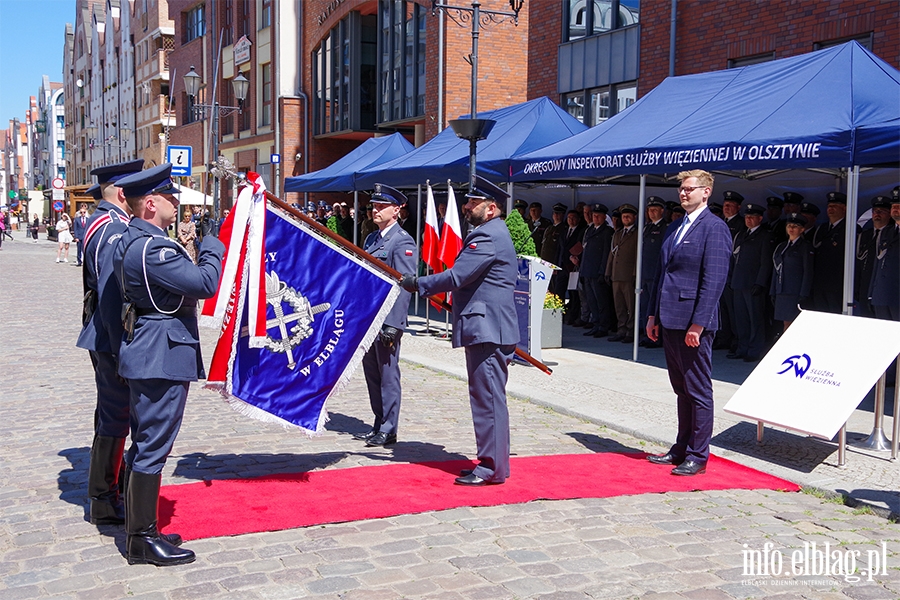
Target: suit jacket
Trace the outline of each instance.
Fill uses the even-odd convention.
[[[571,235],[569,233],[569,229],[568,224],[565,224],[561,231],[559,245],[560,245],[559,256],[556,264],[566,272],[577,270],[575,265],[569,257],[573,256],[572,251],[575,246],[581,244],[585,227],[582,223],[575,227]]]
[[[675,233],[679,227],[669,227],[661,249],[657,283],[651,292],[649,314],[655,315],[657,324],[670,329],[687,329],[693,324],[701,326],[706,330],[715,330],[718,325],[718,302],[725,284],[731,253],[731,234],[725,222],[705,208],[696,218],[685,234],[680,244],[675,245]]]
[[[81,215],[76,215],[73,220],[72,229],[72,234],[75,239],[80,241],[83,240],[91,217],[86,215],[83,223]]]
[[[611,247],[613,235],[613,228],[606,223],[602,223],[600,227],[588,226],[585,231],[582,242],[583,246],[579,271],[581,277],[595,278],[604,277]]]
[[[856,260],[854,290],[854,299],[867,301],[877,255],[876,243],[877,231],[873,228],[862,229],[857,238]],[[894,223],[890,223],[884,229],[881,236],[885,235]]]
[[[829,223],[823,223],[816,228],[813,238],[814,260],[814,286],[818,289],[842,289],[843,283],[843,272],[845,240],[844,239],[847,221],[845,217],[836,227],[831,228]]]
[[[773,269],[773,274],[769,292],[770,296],[785,295],[794,295],[800,298],[810,298],[812,290],[813,268],[813,254],[811,244],[801,236],[794,244],[788,247],[789,242],[782,242],[776,249],[772,257]]]
[[[773,248],[771,234],[764,226],[759,226],[752,233],[746,229],[737,235],[733,244],[733,262],[730,285],[733,290],[749,290],[755,285],[762,286],[768,292],[771,280]]]
[[[408,233],[397,224],[393,224],[384,236],[377,230],[369,235],[365,242],[364,248],[367,252],[401,273],[415,273],[417,265],[417,253],[415,243]],[[391,311],[385,319],[384,324],[402,330],[407,326],[410,293],[402,289]]]
[[[118,353],[123,331],[121,315],[122,300],[121,293],[113,273],[112,258],[117,243],[128,227],[129,219],[125,211],[104,200],[99,203],[93,214],[88,219],[87,228],[102,218],[109,216],[109,223],[100,227],[84,247],[83,284],[85,294],[92,290],[96,296],[91,318],[85,323],[76,343],[77,347],[93,351],[114,354]]]
[[[519,342],[519,330],[514,298],[514,290],[518,274],[517,259],[509,232],[502,218],[495,218],[471,230],[464,240],[463,247],[452,268],[443,272],[417,278],[419,293],[428,296],[443,292],[453,291],[453,322],[452,347],[468,346],[482,343],[491,343],[501,345],[513,345]]]
[[[136,317],[133,340],[122,339],[119,351],[119,374],[126,379],[163,379],[171,381],[194,381],[205,376],[201,357],[196,309],[197,299],[213,297],[219,284],[224,246],[216,237],[209,235],[202,240],[196,266],[182,246],[153,224],[135,217],[119,241],[113,253],[113,269],[124,298],[140,309],[173,312],[178,310],[178,315],[167,315],[160,312]]]
[[[613,281],[634,281],[636,276],[636,267],[638,232],[635,224],[629,230],[621,229],[615,232],[612,239],[612,245],[605,273]]]
[[[725,222],[731,232],[732,238],[733,240],[737,235],[738,233],[746,229],[746,225],[744,219],[738,214],[731,218],[730,220],[726,219]]]
[[[900,226],[893,224],[888,224],[883,233],[877,250],[876,261],[873,271],[869,294],[870,301],[873,306],[900,306]]]
[[[542,244],[546,230],[552,225],[552,221],[551,221],[545,217],[540,217],[537,221],[527,220],[526,221],[532,231],[531,236],[535,246],[537,254],[540,255]]]

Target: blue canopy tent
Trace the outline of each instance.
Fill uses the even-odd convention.
[[[741,68],[669,78],[622,113],[585,132],[527,154],[517,154],[512,161],[512,181],[595,181],[609,175],[676,173],[685,169],[734,170],[845,168],[856,166],[896,166],[900,159],[900,72],[853,41],[833,48]]]
[[[285,192],[348,192],[358,190],[354,185],[354,176],[358,171],[393,160],[412,151],[415,147],[398,132],[388,136],[370,138],[352,151],[326,168],[299,176],[285,178]]]
[[[510,158],[515,155],[530,152],[553,142],[565,139],[588,128],[546,97],[478,114],[479,118],[496,120],[496,123],[487,139],[477,142],[477,169],[479,174],[496,182],[508,182],[510,173]],[[463,182],[468,180],[469,156],[469,141],[458,138],[449,127],[426,143],[399,159],[360,171],[356,180],[357,189],[370,189],[377,181],[396,187],[411,187],[423,184],[426,180]]]
[[[900,164],[900,72],[855,42],[802,55],[736,69],[668,78],[622,113],[591,129],[512,160],[512,182],[601,182],[624,176],[640,175],[639,229],[643,227],[646,175],[655,174],[671,178],[680,171],[701,168],[716,172],[739,171],[739,176],[748,179],[799,168],[827,173],[836,178],[846,177],[849,216],[857,214],[860,167],[889,167],[895,170]],[[848,226],[845,242],[844,297],[845,312],[849,312],[853,282],[855,230]],[[639,237],[638,270],[642,246]],[[637,341],[632,355],[637,359]]]

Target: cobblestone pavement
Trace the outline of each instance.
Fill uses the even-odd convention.
[[[0,598],[367,598],[421,598],[472,599],[519,598],[900,598],[900,527],[870,512],[810,494],[766,491],[732,491],[656,494],[461,509],[190,542],[199,559],[194,564],[164,569],[127,565],[122,555],[124,532],[120,527],[94,527],[85,520],[85,487],[94,400],[93,378],[86,352],[74,348],[80,305],[80,268],[54,262],[55,244],[23,242],[20,234],[0,250],[0,362],[3,374],[0,489]],[[390,449],[366,450],[348,434],[364,428],[370,414],[361,373],[330,404],[331,421],[325,434],[313,439],[238,415],[215,394],[193,385],[182,430],[164,473],[164,484],[362,465],[472,457],[475,449],[464,380],[411,363],[404,363],[401,441]],[[512,447],[516,455],[620,451],[660,451],[661,445],[524,400],[511,398]],[[802,552],[827,548],[831,575],[822,575]],[[749,552],[784,570],[781,576],[744,567]],[[603,391],[612,407],[635,398]],[[792,560],[810,569],[807,575],[788,575]],[[410,354],[424,347],[409,335]],[[569,392],[593,393],[576,381]],[[213,339],[203,337],[207,360]]]

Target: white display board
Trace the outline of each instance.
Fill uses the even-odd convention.
[[[900,322],[807,311],[803,311],[753,371],[723,409],[729,413],[831,440],[900,352]]]

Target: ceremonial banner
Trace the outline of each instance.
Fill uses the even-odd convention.
[[[260,420],[299,428],[310,434],[321,432],[327,419],[325,401],[346,384],[374,339],[399,294],[399,287],[387,276],[316,233],[278,208],[268,205],[264,213],[264,288],[265,312],[264,335],[251,338],[248,324],[253,316],[250,307],[254,305],[252,267],[256,261],[245,244],[221,329],[220,337],[211,366],[207,387],[219,389],[237,411]],[[227,293],[229,285],[224,278],[219,295]],[[249,231],[255,233],[257,224],[251,220]]]

